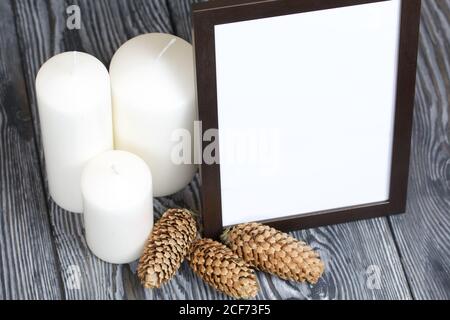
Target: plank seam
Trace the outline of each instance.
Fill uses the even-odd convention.
[[[388,225],[393,239],[393,242],[395,246],[395,250],[399,258],[404,276],[406,280],[407,287],[411,297],[413,300],[417,300],[412,289],[410,279],[406,270],[406,268],[401,250],[392,224],[391,218],[389,215],[387,218]]]

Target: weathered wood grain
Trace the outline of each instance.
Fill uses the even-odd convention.
[[[62,297],[60,275],[56,258],[47,211],[44,191],[39,169],[38,154],[35,142],[31,117],[25,86],[16,34],[12,8],[9,1],[0,1],[0,153],[0,299],[58,299]]]
[[[34,87],[35,77],[41,65],[54,54],[72,50],[82,51],[95,55],[107,65],[118,47],[131,37],[148,32],[172,32],[166,3],[162,0],[153,1],[137,0],[133,1],[123,0],[73,1],[51,0],[23,0],[13,1],[16,18],[28,92],[32,109],[35,133],[39,140],[41,166],[45,178],[45,171]],[[85,242],[82,216],[63,211],[48,198],[51,220],[60,264],[64,281],[64,296],[68,299],[126,299],[128,285],[123,283],[122,270],[123,266],[114,266],[100,261],[90,253]],[[66,8],[73,4],[79,5],[81,11],[82,25],[80,30],[70,30],[66,28]]]
[[[450,0],[423,0],[420,50],[418,62],[418,69],[415,116],[414,121],[413,142],[407,215],[390,218],[413,294],[416,299],[450,299],[450,138],[450,126],[449,122],[450,104]]]
[[[168,4],[170,9],[171,17],[172,25],[173,23],[174,32],[176,35],[192,43],[192,29],[191,8],[192,4],[202,2],[206,2],[206,0],[168,0]]]

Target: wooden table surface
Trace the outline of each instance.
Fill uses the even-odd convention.
[[[82,216],[63,211],[54,204],[48,195],[34,85],[35,77],[41,65],[54,54],[71,50],[89,52],[108,65],[116,49],[130,38],[148,32],[174,33],[190,41],[190,0],[0,0],[0,299],[227,299],[196,277],[185,263],[173,281],[160,290],[144,290],[138,283],[135,264],[117,266],[104,263],[93,256],[86,246]],[[423,0],[421,32],[413,144],[407,214],[402,215],[295,232],[293,236],[306,241],[319,251],[326,264],[326,274],[316,286],[286,282],[264,274],[258,274],[262,290],[258,297],[262,299],[450,299],[450,106],[450,0]],[[186,207],[199,210],[199,184],[197,178],[188,188],[173,197],[155,199],[155,211],[158,216],[169,207]],[[66,29],[66,8],[72,4],[81,6],[82,30]]]

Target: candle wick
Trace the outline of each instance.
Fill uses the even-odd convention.
[[[163,49],[159,54],[156,59],[155,62],[158,62],[170,48],[172,46],[176,43],[177,39],[175,38],[173,38]]]
[[[119,175],[119,172],[114,164],[111,166],[111,168],[114,174]]]

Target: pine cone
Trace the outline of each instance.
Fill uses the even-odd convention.
[[[253,298],[257,295],[259,288],[255,273],[245,262],[224,245],[210,239],[199,239],[192,246],[190,254],[188,259],[193,270],[198,275],[207,283],[216,289],[234,298],[241,299],[246,299]]]
[[[223,242],[229,246],[233,251],[250,265],[262,271],[276,275],[285,280],[292,280],[302,282],[307,281],[315,285],[324,272],[324,265],[317,253],[312,248],[290,236],[275,229],[258,223],[250,223],[236,226],[226,230],[222,236]]]
[[[196,222],[191,211],[184,209],[170,209],[164,213],[162,217],[155,225],[146,245],[138,267],[138,276],[143,284],[147,288],[159,288],[165,283],[169,281],[176,273],[189,251],[190,246],[197,236],[197,231]]]

